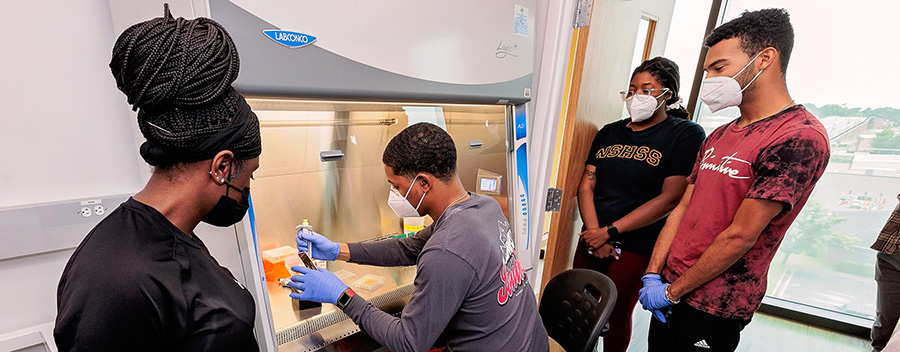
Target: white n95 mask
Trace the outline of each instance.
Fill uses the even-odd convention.
[[[659,107],[665,103],[665,99],[661,102],[657,102],[657,98],[665,96],[667,89],[663,89],[663,93],[658,97],[654,97],[649,94],[645,95],[641,94],[634,94],[633,96],[626,99],[626,106],[631,118],[632,122],[641,122],[649,119]]]
[[[764,70],[760,70],[746,86],[741,89],[740,84],[733,78],[739,75],[750,66],[762,52],[759,52],[736,74],[732,77],[720,76],[708,78],[703,81],[700,91],[700,99],[710,108],[712,112],[716,112],[728,107],[739,105],[742,101],[742,92],[750,86]]]
[[[414,179],[405,195],[401,195],[398,189],[391,187],[388,200],[388,204],[398,217],[404,218],[405,217],[421,217],[417,210],[424,199],[424,197],[427,192],[424,193],[415,207],[411,205],[407,198],[418,176]]]

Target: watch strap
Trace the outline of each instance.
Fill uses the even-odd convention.
[[[607,226],[607,232],[610,237],[617,236],[619,235],[619,232],[616,226],[612,224],[611,224]]]

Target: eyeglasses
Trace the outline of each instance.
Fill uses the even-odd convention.
[[[669,91],[669,88],[650,88],[648,89],[641,89],[637,91],[630,90],[626,91],[622,91],[618,94],[620,94],[623,101],[633,97],[636,94],[649,95],[653,96],[657,98],[668,91]],[[653,93],[657,91],[662,91],[661,95],[653,95]]]

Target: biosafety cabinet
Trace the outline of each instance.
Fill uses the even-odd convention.
[[[455,139],[458,155],[457,171],[467,191],[493,196],[509,218],[519,259],[527,271],[537,259],[539,239],[529,237],[526,149],[526,104],[531,97],[535,0],[381,1],[213,0],[169,1],[174,17],[208,16],[224,25],[237,45],[242,68],[235,86],[245,96],[260,120],[263,152],[251,186],[251,209],[246,219],[233,227],[234,237],[220,240],[238,242],[240,267],[229,268],[243,281],[257,300],[257,332],[262,350],[299,351],[330,349],[360,329],[331,304],[309,308],[292,301],[276,279],[291,275],[284,267],[297,261],[294,227],[307,220],[314,230],[338,242],[374,241],[406,236],[418,229],[415,219],[399,220],[387,204],[389,189],[380,157],[391,138],[411,124],[428,121],[442,127]],[[373,304],[389,312],[399,312],[413,290],[415,267],[381,268],[337,262],[320,263]],[[118,32],[137,22],[162,15],[162,2],[110,0],[113,23]]]

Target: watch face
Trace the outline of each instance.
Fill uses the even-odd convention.
[[[338,298],[337,305],[340,308],[344,308],[349,302],[352,297],[352,296],[345,292]]]

